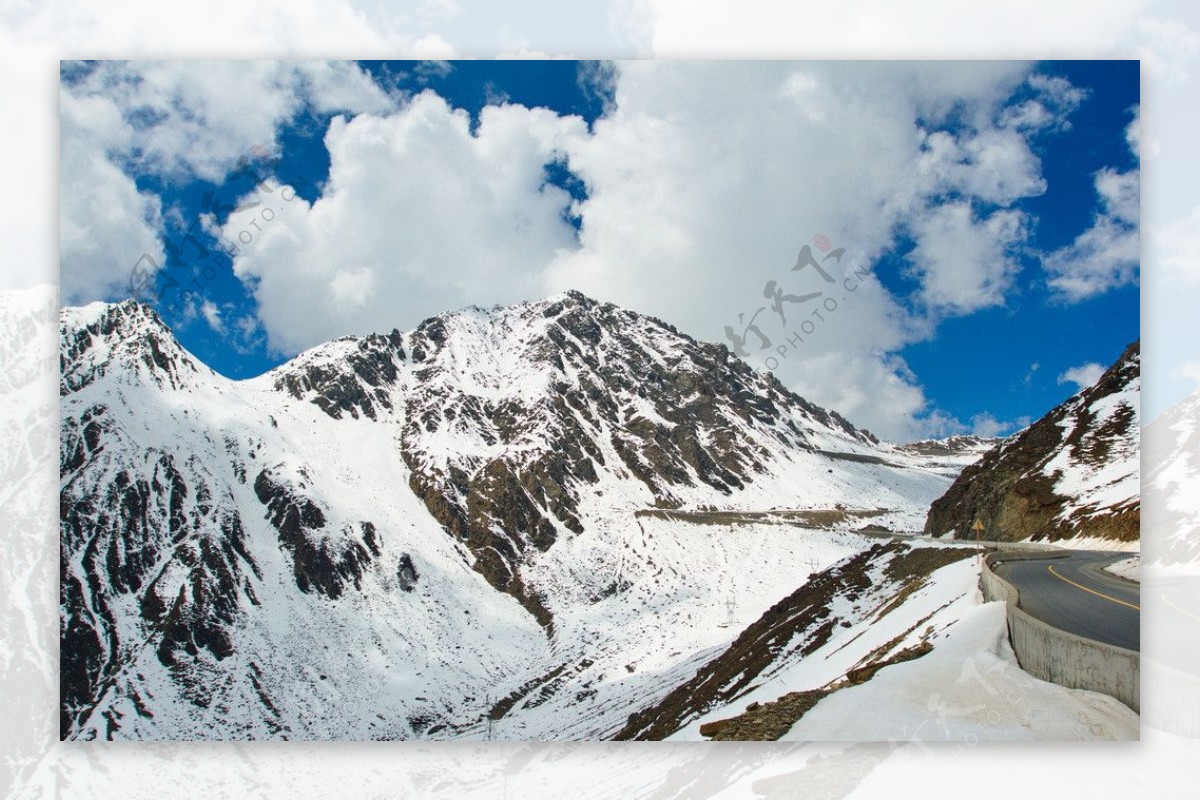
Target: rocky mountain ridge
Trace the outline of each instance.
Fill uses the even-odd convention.
[[[1130,543],[1140,539],[1140,402],[1140,346],[1134,341],[1094,384],[1080,391],[1026,429],[992,448],[974,463],[967,466],[945,495],[932,503],[925,527],[925,533],[969,538],[976,520],[983,524],[985,538],[1009,541],[1060,541],[1087,538]]]

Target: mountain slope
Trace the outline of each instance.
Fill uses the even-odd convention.
[[[62,734],[71,738],[342,738],[611,736],[632,713],[686,680],[702,655],[728,645],[739,630],[818,571],[870,546],[862,536],[772,524],[704,526],[637,518],[635,511],[656,509],[840,509],[849,520],[859,511],[892,528],[911,528],[949,481],[946,470],[881,442],[746,367],[720,346],[697,343],[658,321],[571,293],[541,302],[439,315],[410,332],[345,338],[323,345],[256,379],[234,382],[217,375],[186,352],[152,311],[133,302],[62,310],[61,322]]]
[[[1154,551],[1144,554],[1146,562],[1192,573],[1200,572],[1200,478],[1200,393],[1194,393],[1146,426],[1144,432],[1146,474],[1144,484],[1147,499],[1145,525],[1154,535]]]
[[[1094,385],[1081,391],[1022,432],[996,446],[964,470],[945,495],[932,503],[924,530],[938,536],[950,533],[962,538],[970,537],[976,519],[984,525],[984,538],[1010,541],[1094,538],[1116,542],[1135,542],[1140,538],[1139,433],[1140,349],[1135,341]]]
[[[6,755],[4,767],[0,768],[0,787],[8,787],[11,795],[28,785],[31,775],[45,763],[44,754],[58,723],[47,713],[47,700],[56,697],[56,683],[48,673],[56,648],[55,637],[45,621],[53,616],[58,585],[53,533],[47,524],[55,516],[58,413],[57,381],[58,377],[57,337],[59,308],[57,287],[44,284],[23,290],[0,290],[0,427],[5,445],[0,456],[0,528],[4,533],[3,558],[0,563],[0,672],[4,677],[4,691],[0,696],[0,717],[6,722],[0,735],[0,751]]]

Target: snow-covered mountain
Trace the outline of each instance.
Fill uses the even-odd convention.
[[[913,531],[954,471],[882,442],[747,367],[722,346],[698,343],[659,321],[568,292],[546,301],[439,315],[409,332],[343,338],[315,348],[257,379],[232,381],[216,374],[183,349],[153,311],[134,302],[63,309],[61,319],[62,734],[70,738],[285,738],[400,739],[496,736],[535,739],[614,736],[632,714],[659,702],[811,576],[860,556],[876,542],[851,530],[864,525]],[[713,510],[744,512],[737,520],[703,520]],[[879,555],[880,564],[903,556],[907,546]]]
[[[982,522],[985,538],[1011,541],[1032,540],[1073,541],[1079,544],[1129,543],[1135,547],[1140,538],[1140,470],[1139,466],[1140,350],[1137,341],[1091,386],[1080,391],[1023,431],[1002,442],[965,469],[944,496],[932,504],[925,527],[928,534],[970,537],[975,520]]]
[[[50,672],[56,645],[53,629],[45,624],[55,615],[58,580],[53,520],[56,514],[57,434],[59,421],[57,392],[59,308],[57,287],[44,284],[22,290],[0,289],[0,437],[5,443],[0,458],[0,529],[4,533],[0,566],[0,663],[4,689],[0,696],[0,718],[5,721],[0,737],[0,751],[6,755],[0,783],[13,795],[45,761],[45,750],[56,734],[57,720],[46,714],[58,687],[57,676]]]
[[[954,435],[939,439],[929,439],[910,442],[899,446],[900,450],[919,456],[927,458],[927,463],[943,465],[958,472],[968,465],[978,460],[986,453],[1004,442],[1006,438],[971,435]]]
[[[1144,554],[1146,563],[1192,573],[1200,573],[1200,392],[1192,394],[1147,425],[1144,430],[1144,462],[1146,466],[1144,485],[1147,500],[1145,526],[1153,535],[1154,550]]]

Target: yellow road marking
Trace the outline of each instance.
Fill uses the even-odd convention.
[[[1164,602],[1178,611],[1186,615],[1195,619],[1200,620],[1200,616],[1185,609],[1170,601],[1164,592],[1161,597]]]
[[[1140,611],[1140,607],[1138,606],[1102,593],[1082,585],[1063,576],[1055,570],[1053,564],[1047,568],[1051,574],[1065,582],[1080,589],[1115,603]]]

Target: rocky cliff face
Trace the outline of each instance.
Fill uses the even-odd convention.
[[[732,593],[741,592],[742,617],[752,619],[822,566],[804,537],[781,536],[762,546],[771,571],[733,571],[730,554],[750,546],[696,535],[664,541],[633,513],[646,509],[865,509],[892,528],[912,527],[949,481],[944,470],[885,444],[750,369],[721,346],[698,343],[659,321],[570,293],[540,302],[438,315],[409,332],[343,338],[321,346],[256,379],[230,382],[184,351],[154,311],[132,302],[62,310],[61,337],[62,735],[71,738],[335,737],[357,739],[461,736],[510,723],[515,736],[549,737],[585,725],[592,734],[620,728],[621,704],[634,704],[688,666],[688,655],[721,643],[721,629],[695,621],[725,615]],[[645,661],[657,669],[614,683],[603,678]],[[839,545],[820,559],[843,558],[849,550]],[[515,693],[521,697],[496,714],[497,702]]]
[[[1094,385],[1084,389],[1025,430],[998,445],[965,469],[946,494],[932,504],[925,527],[926,533],[971,538],[974,521],[981,521],[986,539],[1052,541],[1090,537],[1126,542],[1140,539],[1139,436],[1140,344],[1134,342]]]

